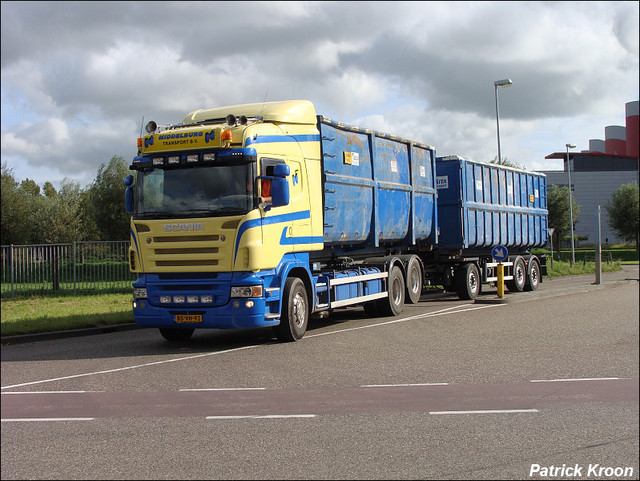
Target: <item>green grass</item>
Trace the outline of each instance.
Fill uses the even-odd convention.
[[[572,267],[569,262],[554,260],[552,270],[550,259],[547,259],[547,277],[551,278],[556,277],[572,275],[589,274],[595,273],[595,262],[591,262],[587,261],[586,264],[581,260],[576,259],[576,261]],[[616,261],[611,263],[601,262],[601,272],[612,272],[621,270],[621,261]]]
[[[1,310],[0,336],[7,336],[92,327],[96,327],[133,322],[133,316],[131,304],[132,295],[128,294],[109,294],[72,297],[68,296],[52,297],[37,297],[17,299],[2,299]]]

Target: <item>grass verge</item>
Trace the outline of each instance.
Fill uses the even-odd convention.
[[[71,297],[67,296],[55,297],[37,297],[22,299],[3,299],[1,305],[1,311],[0,336],[8,336],[93,327],[98,327],[133,322],[133,315],[131,305],[131,294],[104,294],[99,295]]]
[[[595,262],[577,262],[572,266],[567,262],[553,260],[553,268],[551,268],[551,264],[549,259],[547,259],[547,277],[558,277],[571,275],[590,274],[595,273]],[[621,270],[621,261],[616,261],[614,262],[601,264],[601,272],[612,272]]]

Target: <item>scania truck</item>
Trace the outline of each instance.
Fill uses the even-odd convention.
[[[405,302],[418,303],[424,284],[441,285],[467,299],[475,299],[482,283],[494,281],[491,247],[503,243],[510,251],[505,278],[511,290],[535,289],[544,271],[544,263],[529,250],[547,244],[546,185],[544,175],[456,158],[437,159],[434,147],[383,133],[346,125],[317,114],[311,101],[297,100],[228,106],[191,112],[180,123],[163,128],[151,121],[146,127],[147,134],[138,139],[138,152],[130,167],[136,174],[127,176],[125,202],[131,217],[130,269],[139,276],[133,284],[133,313],[138,326],[158,328],[166,340],[188,340],[196,328],[240,328],[273,327],[276,337],[284,342],[302,339],[310,319],[347,306],[362,305],[369,315],[399,315]]]

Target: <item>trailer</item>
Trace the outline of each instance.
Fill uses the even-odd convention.
[[[487,254],[498,241],[513,251],[508,278],[516,290],[538,286],[541,261],[528,250],[546,242],[546,188],[544,176],[457,159],[458,171],[448,170],[453,159],[437,159],[434,147],[383,133],[346,125],[318,114],[310,101],[287,101],[240,105],[190,112],[181,123],[161,129],[152,121],[145,136],[138,138],[138,154],[130,165],[135,174],[127,177],[126,206],[132,216],[129,264],[139,277],[133,284],[133,313],[138,326],[159,328],[166,340],[187,340],[197,328],[235,328],[272,327],[279,340],[294,341],[303,337],[310,317],[327,315],[334,309],[361,304],[369,315],[398,315],[406,302],[418,303],[424,284],[435,284],[456,290],[461,298],[475,298],[481,282],[492,282],[492,264]]]
[[[546,175],[497,164],[479,162],[456,156],[437,158],[438,213],[440,234],[437,250],[426,261],[429,267],[426,274],[428,283],[442,285],[448,290],[457,292],[461,299],[475,299],[480,292],[482,285],[497,281],[497,264],[491,255],[492,247],[501,246],[508,250],[509,256],[504,262],[506,287],[513,292],[536,289],[546,273],[546,257],[532,254],[532,249],[546,246],[548,239],[548,217],[546,193]]]

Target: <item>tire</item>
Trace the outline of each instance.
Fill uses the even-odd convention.
[[[514,279],[512,280],[505,281],[505,284],[510,292],[523,292],[527,279],[527,270],[524,261],[522,257],[517,257],[514,262],[513,269],[513,275]]]
[[[532,291],[536,290],[540,282],[541,276],[541,272],[539,263],[536,259],[532,259],[529,264],[529,269],[525,285],[524,290],[528,291]]]
[[[377,301],[378,303],[378,309],[383,316],[394,316],[400,314],[403,310],[405,299],[405,283],[403,274],[401,268],[396,265],[391,268],[389,273],[387,285],[388,289],[388,296]]]
[[[304,284],[302,280],[296,277],[291,277],[286,280],[284,290],[284,294],[280,324],[274,327],[274,332],[278,340],[285,342],[299,341],[304,335],[308,326],[309,312],[309,306],[307,292]]]
[[[186,341],[190,339],[194,332],[194,328],[158,328],[161,334],[167,341],[174,342]]]
[[[413,255],[410,259],[407,265],[406,272],[406,288],[405,299],[407,303],[415,304],[419,302],[422,293],[423,281],[423,274],[421,265],[419,259]]]
[[[456,291],[460,299],[465,300],[472,300],[478,297],[481,290],[481,280],[478,267],[473,263],[467,263],[457,269],[455,276]]]

